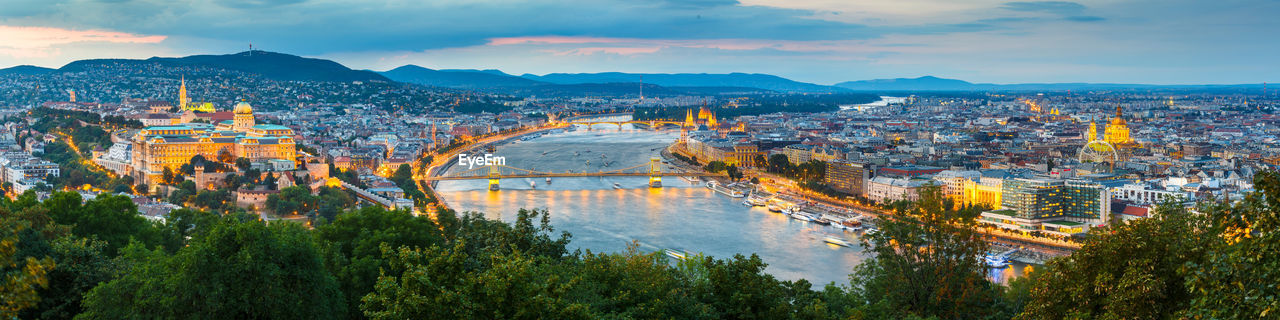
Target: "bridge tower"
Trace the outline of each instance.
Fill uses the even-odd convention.
[[[500,175],[499,170],[497,166],[490,166],[490,171],[488,175],[489,177],[489,191],[499,191],[499,185]]]
[[[650,175],[649,180],[649,186],[652,188],[662,188],[661,164],[660,159],[655,157],[651,159],[649,171]]]

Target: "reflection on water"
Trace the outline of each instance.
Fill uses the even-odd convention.
[[[726,197],[677,177],[667,177],[661,189],[648,189],[646,177],[594,177],[590,178],[556,178],[548,185],[544,179],[507,179],[500,182],[501,191],[489,192],[485,180],[443,181],[437,189],[450,205],[461,211],[484,212],[487,217],[511,221],[520,208],[544,208],[550,210],[553,227],[573,234],[571,247],[598,252],[620,252],[632,241],[637,241],[643,251],[671,249],[702,253],[720,258],[757,253],[769,266],[766,271],[781,279],[794,280],[803,278],[818,284],[831,282],[846,283],[853,267],[865,259],[858,244],[858,236],[829,227],[797,221],[764,209],[743,206],[740,199]],[[500,146],[494,154],[506,157],[508,166],[543,171],[605,171],[642,164],[659,154],[660,150],[679,136],[679,132],[634,130],[629,125],[618,131],[616,126],[600,125],[594,131],[578,130]],[[842,237],[855,245],[848,248],[827,244],[822,240],[828,236]],[[464,171],[455,166],[450,172]],[[613,189],[614,182],[623,189]]]

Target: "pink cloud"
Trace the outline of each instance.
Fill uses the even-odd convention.
[[[596,45],[598,46],[577,48],[585,53],[610,52],[603,47],[597,45],[612,45],[627,46],[629,50],[613,50],[620,54],[637,53],[651,53],[662,47],[704,48],[726,50],[749,50],[772,49],[783,51],[806,52],[828,51],[851,52],[865,51],[861,41],[801,41],[779,40],[735,39],[697,39],[691,40],[624,38],[552,36],[531,36],[527,37],[493,38],[485,45],[492,46],[519,45]],[[562,53],[576,53],[575,50],[558,50]],[[645,50],[636,50],[640,48]]]
[[[166,36],[152,35],[141,35],[119,32],[96,30],[75,30],[47,27],[28,27],[0,25],[0,55],[6,55],[19,58],[38,57],[45,57],[56,55],[60,52],[55,46],[73,43],[88,42],[123,43],[132,43],[143,44],[158,43],[166,39]]]
[[[525,37],[516,37],[494,38],[489,39],[488,45],[496,46],[503,45],[528,44],[575,44],[598,43],[616,43],[625,42],[630,39],[618,38],[592,37],[547,36],[529,36]]]
[[[625,55],[643,54],[654,53],[660,50],[662,47],[585,47],[562,51],[554,51],[554,55],[590,55],[600,53],[608,54]]]

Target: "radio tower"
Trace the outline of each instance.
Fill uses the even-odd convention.
[[[643,88],[643,75],[640,75],[640,86],[639,90],[640,102],[642,103],[644,99]],[[1264,87],[1265,89],[1265,84]]]

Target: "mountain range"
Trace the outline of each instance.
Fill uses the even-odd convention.
[[[407,65],[386,71],[354,70],[330,60],[303,57],[287,54],[256,50],[224,55],[200,55],[172,58],[153,57],[145,60],[129,59],[95,59],[75,61],[57,69],[23,65],[0,70],[0,75],[35,75],[59,72],[77,72],[112,64],[158,64],[166,66],[194,66],[225,69],[257,74],[269,79],[287,81],[395,81],[439,87],[524,94],[593,94],[626,95],[639,90],[638,82],[644,84],[646,95],[679,94],[770,93],[831,93],[864,91],[1035,91],[1184,89],[1198,90],[1259,88],[1260,84],[1218,85],[1160,85],[1093,83],[1042,83],[1008,84],[973,83],[967,81],[929,76],[914,78],[881,79],[841,82],[830,86],[796,81],[774,75],[754,73],[709,74],[705,73],[624,73],[620,72],[527,74],[516,76],[498,70],[450,69],[435,70],[414,65]]]

